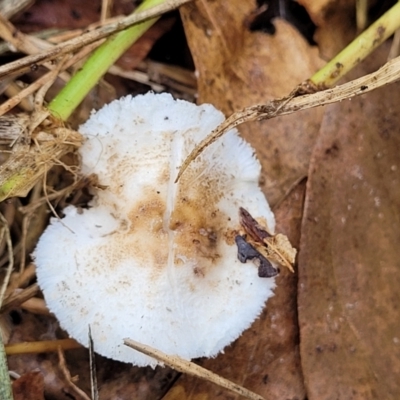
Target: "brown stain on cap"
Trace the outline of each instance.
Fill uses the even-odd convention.
[[[137,259],[145,260],[151,258],[152,267],[159,271],[167,267],[170,252],[173,252],[173,262],[175,268],[191,268],[194,274],[199,278],[207,275],[208,271],[217,265],[222,256],[221,245],[227,243],[229,227],[232,218],[219,208],[219,202],[224,196],[224,175],[220,170],[209,171],[206,175],[202,174],[205,168],[201,159],[190,167],[180,181],[176,190],[172,212],[168,215],[166,200],[169,185],[176,185],[171,183],[171,177],[162,172],[163,180],[163,189],[154,187],[147,187],[141,194],[141,200],[134,205],[129,215],[131,225],[130,229],[135,238],[135,242],[133,251]]]

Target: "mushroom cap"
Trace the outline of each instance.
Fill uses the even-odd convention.
[[[79,130],[87,139],[80,150],[83,174],[97,174],[99,181],[106,189],[94,189],[94,197],[88,209],[66,208],[63,220],[53,219],[41,237],[34,253],[38,280],[49,308],[57,317],[62,328],[83,345],[88,346],[88,328],[90,324],[95,351],[107,357],[141,366],[159,364],[156,360],[124,346],[123,339],[128,337],[172,355],[178,355],[186,359],[215,356],[240,335],[258,316],[274,287],[274,279],[259,278],[256,264],[249,262],[244,264],[238,260],[235,238],[240,228],[239,207],[244,207],[255,217],[266,223],[270,231],[274,231],[274,217],[258,184],[260,167],[252,149],[233,129],[207,148],[188,168],[178,183],[174,183],[179,167],[193,148],[224,120],[224,115],[209,104],[198,106],[184,101],[174,100],[169,94],[148,94],[134,97],[128,96],[112,102],[93,114]]]

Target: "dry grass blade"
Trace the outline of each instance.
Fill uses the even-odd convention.
[[[203,141],[198,144],[185,160],[180,169],[175,182],[179,182],[178,181],[190,163],[200,155],[204,149],[213,143],[226,132],[243,123],[257,120],[270,119],[278,116],[290,114],[298,111],[333,103],[369,92],[390,83],[392,83],[400,79],[400,56],[387,63],[375,72],[334,88],[310,94],[300,96],[290,95],[280,99],[276,99],[264,104],[248,107],[233,114],[222,123],[206,137]],[[306,83],[299,85],[300,89],[308,85]],[[292,93],[296,93],[296,88]]]
[[[16,106],[26,97],[30,95],[49,82],[51,82],[56,78],[60,70],[68,68],[69,64],[65,65],[61,63],[58,69],[50,71],[22,90],[16,95],[11,98],[0,105],[0,116],[2,116]]]
[[[92,400],[98,400],[99,398],[99,394],[97,382],[97,376],[96,369],[95,356],[93,342],[93,338],[92,340],[90,325],[89,326],[89,330],[88,334],[89,338],[89,366],[90,370],[91,390],[91,396]]]
[[[87,396],[85,392],[75,385],[74,380],[74,379],[71,375],[66,364],[65,358],[63,352],[61,348],[58,349],[59,362],[59,366],[62,373],[64,377],[65,382],[68,388],[68,394],[72,395],[72,397],[84,400],[91,400],[89,396]]]
[[[184,373],[206,380],[240,395],[248,399],[255,400],[263,400],[263,397],[255,393],[216,374],[209,371],[208,370],[193,363],[176,356],[167,355],[158,350],[130,339],[125,339],[124,344],[134,349],[158,360],[178,371]]]
[[[4,17],[9,18],[19,13],[29,6],[34,1],[30,0],[2,0],[0,6],[0,12]]]
[[[22,90],[16,95],[11,98],[0,105],[0,116],[2,116],[16,106],[26,97],[43,88],[44,92],[61,73],[70,67],[75,64],[83,58],[87,56],[88,52],[94,48],[91,46],[87,46],[90,48],[86,48],[72,57],[69,55],[65,56],[58,64],[56,68],[54,68],[45,74],[28,86]],[[34,102],[37,109],[37,103],[38,99]]]
[[[25,196],[33,186],[43,175],[48,170],[59,160],[62,155],[67,153],[80,145],[81,141],[81,136],[77,133],[64,128],[55,128],[53,131],[54,135],[54,139],[40,144],[40,146],[32,146],[27,149],[23,148],[19,151],[16,151],[10,159],[0,167],[0,199],[3,200],[8,197],[17,196]]]
[[[0,215],[0,221],[3,226],[2,229],[2,237],[5,237],[7,245],[8,251],[9,262],[4,280],[3,280],[0,292],[0,306],[2,305],[4,298],[8,285],[10,279],[14,264],[13,249],[10,232],[7,221],[1,213]]]
[[[1,116],[0,119],[0,143],[9,143],[14,141],[19,138],[29,125],[30,119],[29,115],[20,113],[22,114]]]
[[[0,14],[0,35],[3,40],[11,46],[20,51],[27,54],[36,54],[48,50],[54,46],[46,41],[34,36],[26,35],[21,32],[14,27],[5,17]]]
[[[27,35],[18,30],[13,24],[0,14],[0,36],[4,41],[6,45],[14,51],[16,50],[29,55],[39,54],[54,47],[52,43],[34,35]],[[60,67],[51,62],[45,62],[44,65],[49,71],[57,70],[56,77],[58,77],[67,82],[71,77],[65,72],[59,73],[59,69]]]
[[[0,311],[0,313],[4,313],[12,308],[17,307],[21,304],[30,299],[34,296],[40,291],[39,287],[37,283],[36,283],[23,290],[18,293],[12,295],[7,298],[6,299],[1,306]]]
[[[169,0],[148,10],[143,11],[129,16],[117,22],[106,25],[94,31],[89,32],[52,48],[39,54],[28,56],[16,61],[0,67],[0,79],[10,74],[17,73],[22,73],[46,61],[50,61],[62,55],[73,52],[82,47],[126,29],[131,26],[159,16],[180,6],[193,0]]]

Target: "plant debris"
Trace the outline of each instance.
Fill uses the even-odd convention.
[[[249,259],[258,258],[260,262],[259,269],[259,276],[264,277],[275,276],[280,271],[276,268],[270,262],[272,261],[287,268],[292,272],[294,272],[293,268],[295,261],[297,250],[291,246],[288,238],[282,234],[271,234],[267,227],[263,226],[253,218],[247,210],[240,206],[239,212],[241,225],[246,235],[239,235],[235,238],[238,248],[238,257],[241,262],[245,262]]]

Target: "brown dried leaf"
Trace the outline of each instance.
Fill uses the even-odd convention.
[[[243,25],[246,19],[256,7],[255,1],[245,2],[238,0],[227,2],[220,2],[203,0],[181,7],[181,13],[188,41],[198,73],[199,103],[207,102],[211,103],[228,115],[246,106],[263,103],[269,100],[287,95],[300,82],[310,77],[320,64],[316,49],[311,48],[295,29],[286,22],[279,20],[275,20],[276,34],[271,36],[261,32],[251,32]],[[264,190],[271,204],[276,204],[300,178],[306,175],[311,149],[317,133],[322,115],[322,110],[313,110],[269,121],[262,121],[244,125],[240,129],[243,137],[255,147],[265,172],[263,179]]]
[[[299,312],[302,366],[309,399],[397,399],[400,392],[399,380],[393,378],[400,372],[400,339],[399,334],[400,304],[400,251],[399,242],[400,202],[399,157],[400,147],[400,115],[397,110],[400,99],[400,84],[394,84],[363,96],[330,106],[323,122],[321,134],[313,155],[309,178],[299,257]],[[380,50],[366,68],[370,72],[385,61],[387,54]]]
[[[37,371],[32,371],[34,372],[29,372],[21,376],[20,378],[13,382],[12,386],[13,396],[14,400],[44,400],[44,378],[41,372]]]
[[[145,59],[157,40],[170,30],[175,22],[177,18],[171,17],[170,18],[166,18],[159,21],[148,30],[144,35],[139,38],[137,42],[126,51],[120,58],[117,62],[119,66],[126,70],[132,70],[136,68],[139,64],[139,63]]]
[[[319,49],[321,55],[324,59],[328,60],[332,58],[338,53],[355,37],[356,31],[355,22],[356,4],[356,0],[298,0],[299,3],[305,7],[311,18],[317,27],[314,37]]]
[[[241,207],[240,208],[240,222],[245,232],[245,240],[265,258],[287,268],[292,272],[294,272],[293,267],[297,251],[291,244],[287,236],[280,233],[274,235],[269,232],[267,227],[264,227],[262,223],[257,222],[250,214],[248,211]],[[248,257],[243,261],[239,256],[240,261],[245,262]],[[275,275],[266,275],[266,277],[275,276]],[[260,277],[264,275],[259,274]]]
[[[100,9],[98,4],[94,2],[83,2],[79,0],[58,0],[57,2],[41,1],[37,2],[24,13],[14,20],[19,29],[32,31],[32,29],[40,30],[52,28],[65,29],[84,28],[90,24],[100,19]]]
[[[8,365],[10,369],[21,375],[28,374],[33,371],[39,371],[45,377],[44,389],[47,396],[57,399],[63,400],[68,398],[63,393],[64,386],[57,367],[58,362],[56,354],[52,353],[43,353],[41,354],[29,354],[8,356]],[[32,314],[23,312],[14,312],[14,319],[18,322],[13,328],[10,343],[16,343],[26,341],[33,341],[35,340],[49,338],[54,339],[56,323],[52,318],[46,318],[38,317]]]
[[[275,261],[281,265],[286,267],[292,272],[294,272],[293,267],[297,251],[291,244],[289,240],[284,234],[278,233],[270,238],[266,238],[265,241],[270,252],[270,258]]]

